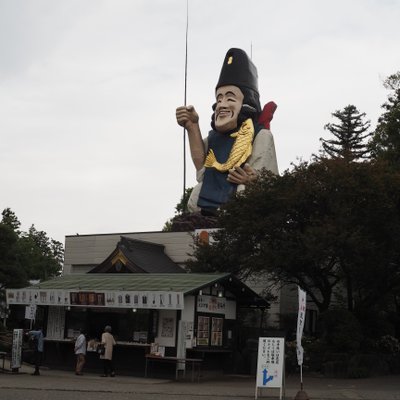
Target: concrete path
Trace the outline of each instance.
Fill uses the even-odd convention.
[[[90,392],[107,393],[135,394],[172,395],[175,399],[205,398],[210,397],[214,399],[251,399],[255,397],[255,381],[254,377],[231,375],[212,379],[205,377],[201,378],[200,382],[193,383],[187,380],[178,381],[161,379],[148,379],[137,377],[121,376],[102,378],[98,374],[86,373],[82,376],[76,376],[73,372],[43,369],[40,376],[31,376],[32,367],[24,365],[18,373],[0,373],[0,389],[24,389],[50,391]],[[311,400],[341,400],[345,399],[370,400],[400,400],[400,375],[395,375],[352,380],[346,379],[328,379],[318,376],[310,376],[304,375],[304,389]],[[300,388],[299,376],[289,376],[286,380],[284,392],[284,399],[294,399]],[[279,389],[263,389],[258,394],[258,398],[279,399]]]

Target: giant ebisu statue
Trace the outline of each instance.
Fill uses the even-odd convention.
[[[232,48],[226,54],[216,88],[211,125],[212,129],[209,133],[207,138],[203,140],[199,126],[199,117],[193,106],[186,106],[178,107],[176,111],[177,122],[187,130],[191,155],[197,174],[198,183],[193,190],[188,204],[189,212],[200,212],[204,215],[214,215],[220,206],[227,202],[236,192],[244,189],[246,185],[257,178],[259,171],[266,169],[278,175],[278,168],[273,138],[269,124],[277,105],[271,101],[261,109],[259,97],[257,68],[242,49]]]

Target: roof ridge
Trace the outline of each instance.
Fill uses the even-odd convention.
[[[126,236],[120,236],[121,239],[119,243],[117,244],[120,244],[123,240],[125,241],[137,243],[142,244],[149,245],[153,247],[159,247],[165,249],[165,245],[144,240],[131,238]]]

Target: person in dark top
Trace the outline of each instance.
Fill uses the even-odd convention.
[[[42,363],[43,358],[44,344],[44,336],[42,327],[37,328],[39,329],[29,331],[27,334],[29,336],[29,340],[33,343],[34,349],[34,359],[35,369],[33,373],[31,374],[36,376],[40,375],[40,367]]]

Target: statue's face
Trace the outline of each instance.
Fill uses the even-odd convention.
[[[217,89],[216,94],[215,124],[216,130],[219,132],[224,133],[237,128],[237,122],[240,111],[243,103],[244,95],[238,87],[231,85],[223,86]]]

